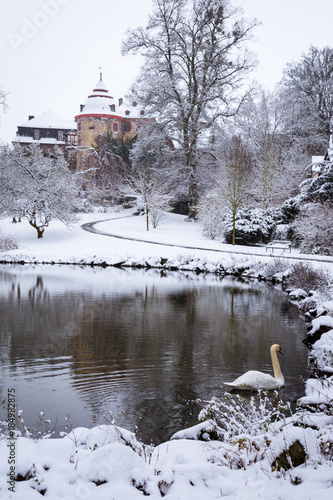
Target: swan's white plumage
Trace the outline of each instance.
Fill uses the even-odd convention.
[[[278,389],[284,385],[284,379],[279,363],[277,356],[277,352],[282,353],[281,347],[277,344],[271,345],[270,351],[274,373],[274,377],[268,374],[257,371],[249,371],[239,377],[235,381],[228,383],[223,383],[229,387],[236,388],[242,390],[256,390],[260,389],[267,390],[271,390]]]

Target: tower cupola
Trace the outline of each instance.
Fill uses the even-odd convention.
[[[85,104],[81,106],[80,113],[75,116],[75,120],[84,117],[92,116],[109,117],[113,117],[115,114],[115,103],[113,97],[109,95],[109,91],[103,81],[102,76],[102,72],[100,72],[100,78],[93,90],[86,100]]]

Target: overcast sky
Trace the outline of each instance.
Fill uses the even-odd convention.
[[[121,57],[121,42],[128,28],[145,25],[152,8],[152,0],[13,0],[7,3],[0,19],[0,87],[8,93],[8,110],[5,115],[0,110],[0,142],[9,142],[14,138],[18,125],[27,121],[29,115],[38,115],[49,109],[64,119],[72,119],[98,80],[101,65],[104,81],[115,98],[122,97],[134,80],[140,67],[140,58],[132,56]],[[311,44],[317,47],[332,46],[333,0],[232,0],[243,7],[245,17],[258,19],[263,24],[255,30],[256,41],[250,45],[259,60],[259,68],[254,76],[266,87],[273,87],[280,79],[287,62],[299,61],[303,53],[307,53]]]

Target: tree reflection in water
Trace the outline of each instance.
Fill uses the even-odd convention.
[[[15,383],[18,387],[20,402],[25,408],[25,420],[34,419],[40,410],[60,419],[69,412],[74,426],[92,424],[92,412],[102,424],[103,413],[111,409],[115,415],[124,409],[123,425],[133,429],[137,425],[144,441],[166,439],[175,431],[195,423],[200,406],[194,401],[221,395],[221,375],[227,381],[250,369],[271,370],[269,346],[276,342],[282,344],[286,353],[282,362],[287,386],[280,392],[285,399],[294,400],[303,393],[298,375],[306,375],[306,349],[302,342],[306,328],[295,306],[289,303],[287,297],[271,287],[257,283],[247,284],[232,279],[171,273],[162,277],[157,272],[111,269],[92,271],[76,268],[51,270],[46,266],[41,266],[26,274],[13,268],[0,273],[1,355],[6,361],[0,369],[7,385]]]

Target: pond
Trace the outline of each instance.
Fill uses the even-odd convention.
[[[137,427],[139,437],[144,441],[157,443],[170,438],[173,433],[196,423],[202,405],[196,399],[206,400],[214,396],[221,397],[224,392],[222,381],[230,381],[251,368],[272,373],[269,351],[271,344],[280,343],[285,354],[279,358],[286,382],[280,393],[283,400],[293,403],[304,394],[304,386],[299,377],[307,377],[307,350],[302,341],[306,332],[306,326],[297,309],[284,294],[271,286],[255,282],[245,283],[235,279],[204,275],[112,268],[83,268],[72,266],[4,266],[0,267],[0,398],[5,399],[9,388],[15,388],[17,406],[23,413],[24,423],[29,426],[36,424],[41,410],[56,428],[57,436],[66,424],[91,427],[95,422],[106,423],[111,411],[115,419],[119,413],[120,425],[134,431]],[[0,411],[0,420],[6,419],[6,411],[3,407]]]

